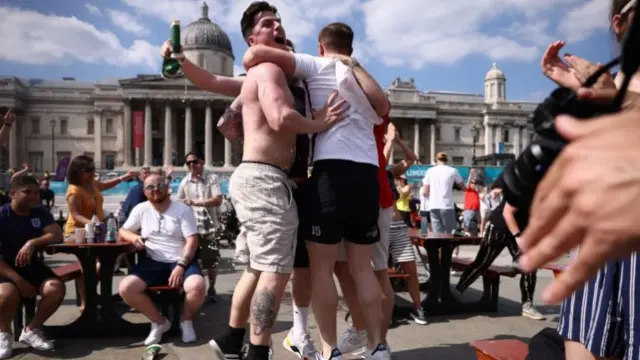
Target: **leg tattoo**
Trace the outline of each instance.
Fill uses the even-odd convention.
[[[254,295],[251,306],[252,321],[254,326],[254,335],[258,336],[262,335],[265,331],[273,328],[276,318],[276,313],[275,309],[276,305],[276,296],[271,290],[259,290]]]

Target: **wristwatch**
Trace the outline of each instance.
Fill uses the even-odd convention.
[[[359,63],[355,57],[351,57],[351,63],[349,67],[350,69],[354,69],[353,68],[360,65]]]
[[[184,269],[188,268],[187,267],[187,265],[181,262],[180,262],[176,265],[183,268]]]

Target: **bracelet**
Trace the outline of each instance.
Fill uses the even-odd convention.
[[[513,237],[517,238],[521,236],[521,232],[517,232],[513,234],[512,233]]]
[[[187,265],[181,262],[178,262],[177,266],[182,267],[180,268],[186,269],[187,267]]]

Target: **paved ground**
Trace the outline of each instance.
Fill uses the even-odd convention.
[[[499,313],[438,317],[429,318],[430,324],[425,327],[409,323],[390,330],[389,340],[394,352],[394,359],[400,360],[419,359],[442,359],[471,360],[476,358],[468,344],[473,340],[495,338],[518,338],[526,340],[544,327],[554,327],[558,311],[557,307],[539,307],[551,321],[533,321],[520,316],[518,279],[504,278],[501,283]],[[225,261],[222,265],[217,287],[220,295],[220,303],[204,306],[196,321],[196,329],[200,339],[195,345],[187,346],[181,344],[179,337],[168,339],[158,359],[171,360],[209,360],[213,358],[206,342],[226,327],[231,295],[239,274],[238,269],[228,260],[232,255],[232,250],[224,250]],[[27,349],[18,349],[14,358],[26,360],[47,359],[68,359],[119,360],[140,359],[143,350],[142,339],[86,339],[58,340],[56,344],[57,350],[47,353],[36,353]],[[275,360],[293,360],[297,358],[284,350],[280,344],[291,326],[292,316],[291,300],[289,296],[283,301],[274,336]],[[78,309],[75,305],[73,285],[67,282],[68,296],[60,310],[49,320],[48,324],[60,324],[69,323],[78,316]],[[538,278],[538,290],[546,285],[552,276],[550,272],[540,271]],[[471,297],[478,297],[481,283],[477,281],[465,295]],[[462,248],[461,257],[474,256],[475,247]],[[48,260],[55,264],[73,259],[57,255]],[[129,313],[125,316],[132,321],[145,321],[140,314]],[[498,259],[498,263],[509,263],[510,259],[506,252]],[[317,339],[317,330],[311,317],[311,329],[313,336]],[[341,305],[338,315],[339,319],[344,319],[345,311]],[[339,320],[339,330],[344,331],[346,327],[345,321]],[[407,299],[407,294],[401,293],[400,297]]]

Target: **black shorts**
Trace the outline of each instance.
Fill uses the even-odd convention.
[[[346,160],[321,160],[314,163],[311,178],[308,183],[306,202],[308,207],[308,214],[311,220],[309,241],[325,244],[338,244],[342,239],[358,244],[372,244],[379,241],[378,219],[379,213],[379,186],[377,174],[379,168],[370,164],[358,163]]]
[[[299,221],[296,250],[294,261],[294,268],[309,268],[309,258],[305,241],[309,239],[310,229],[308,212],[306,207],[308,202],[306,200],[306,189],[308,183],[298,184],[296,189],[293,192],[293,196],[297,205]]]
[[[41,262],[32,262],[31,264],[24,267],[17,267],[13,268],[18,274],[28,282],[35,287],[39,288],[46,280],[53,279],[58,279],[54,272],[47,266]],[[13,283],[10,279],[0,276],[0,283]]]

